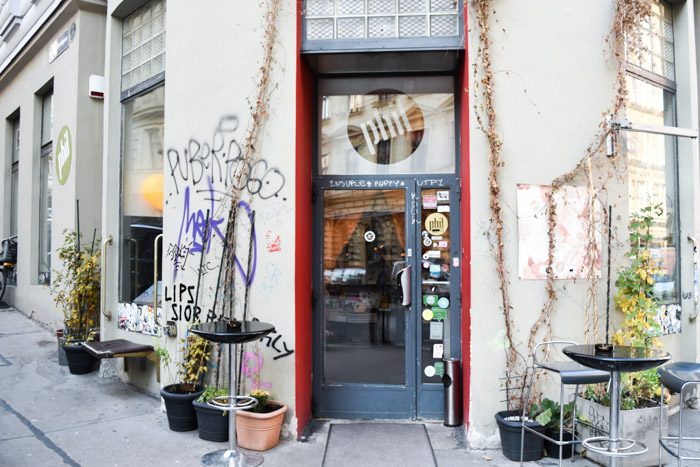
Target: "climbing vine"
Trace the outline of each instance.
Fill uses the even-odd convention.
[[[555,178],[547,197],[547,224],[548,246],[544,303],[537,318],[530,328],[527,340],[526,355],[531,354],[538,336],[544,335],[544,340],[548,340],[552,334],[551,321],[558,299],[553,267],[556,247],[555,235],[557,220],[556,193],[565,185],[584,179],[588,189],[588,228],[585,244],[586,257],[585,262],[588,273],[585,309],[585,341],[589,342],[592,323],[593,338],[597,340],[598,320],[598,284],[594,267],[599,258],[596,230],[598,222],[596,215],[600,192],[605,190],[605,183],[618,173],[618,158],[607,158],[608,147],[613,146],[613,154],[618,152],[617,128],[613,122],[619,121],[624,113],[628,96],[626,68],[629,55],[638,56],[643,50],[640,27],[651,15],[652,0],[615,0],[611,28],[605,40],[611,58],[615,65],[615,85],[611,107],[604,112],[591,143],[573,169]],[[488,144],[488,170],[489,206],[491,215],[492,251],[501,299],[501,307],[504,319],[506,344],[506,361],[505,378],[508,403],[524,404],[522,386],[514,385],[514,378],[524,371],[525,358],[517,349],[513,333],[514,325],[505,256],[502,190],[500,183],[500,173],[505,164],[502,155],[503,142],[497,124],[497,114],[494,104],[495,85],[489,35],[492,15],[495,15],[494,0],[472,0],[473,18],[478,31],[478,46],[473,70],[474,80],[474,107],[477,125],[484,134]],[[594,173],[608,174],[598,176],[597,186],[594,179]]]

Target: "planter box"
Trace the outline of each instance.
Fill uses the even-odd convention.
[[[251,450],[260,451],[264,451],[273,447],[278,444],[280,436],[280,432],[287,406],[277,401],[268,401],[281,407],[271,413],[257,413],[246,411],[238,411],[236,415],[236,423],[237,439],[239,447]]]
[[[209,441],[222,442],[228,441],[229,437],[229,419],[228,412],[221,409],[210,406],[206,403],[195,400],[192,403],[197,415],[197,423],[199,430],[199,438]]]
[[[642,443],[648,447],[648,451],[644,454],[627,458],[620,458],[618,466],[623,467],[636,467],[658,465],[659,446],[658,437],[660,410],[658,406],[657,407],[628,410],[620,410],[619,437],[631,439]],[[609,430],[609,407],[578,397],[577,401],[576,414],[594,426],[607,431]],[[581,440],[595,436],[605,436],[605,434],[589,426],[579,424],[577,426]],[[585,456],[595,462],[607,465],[610,457],[585,450]],[[669,405],[665,405],[662,419],[664,424],[663,430],[665,434],[669,413]],[[678,405],[673,406],[673,400],[670,406],[670,414],[676,413]]]
[[[499,430],[502,451],[505,457],[512,461],[520,462],[521,432],[520,411],[503,411],[497,413],[495,416]],[[523,446],[523,461],[536,461],[542,458],[543,452],[544,439],[532,433],[526,431]],[[540,433],[545,433],[545,427],[540,425],[536,422],[526,422],[527,426],[534,429]],[[510,417],[516,417],[518,420],[511,420]]]
[[[181,432],[190,431],[197,429],[197,416],[192,402],[199,397],[204,391],[204,387],[198,386],[196,392],[188,393],[180,392],[181,384],[173,384],[160,389],[160,394],[165,403],[166,411],[169,427],[173,431]]]

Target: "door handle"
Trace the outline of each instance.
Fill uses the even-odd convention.
[[[162,325],[159,323],[157,311],[158,311],[158,271],[160,267],[160,263],[159,259],[158,248],[159,241],[161,241],[163,237],[162,233],[156,236],[154,240],[154,245],[153,252],[154,250],[153,273],[153,283],[154,287],[153,292],[153,313],[154,323],[156,328]]]
[[[409,265],[402,269],[401,269],[397,275],[399,284],[401,288],[402,292],[402,306],[409,307],[411,304],[411,265]]]
[[[108,311],[105,311],[106,307],[106,289],[105,291],[107,280],[106,282],[107,274],[107,246],[111,245],[113,241],[111,235],[108,235],[102,242],[101,262],[100,287],[100,311],[108,320],[112,320],[112,313]]]

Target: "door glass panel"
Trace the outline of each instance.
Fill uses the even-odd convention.
[[[451,245],[450,228],[450,189],[421,189],[421,276],[421,377],[423,383],[440,383],[444,372],[443,355],[450,355],[450,272]]]
[[[409,78],[362,78],[337,80],[333,79],[325,80],[320,83],[320,120],[321,136],[318,166],[320,175],[356,175],[455,173],[455,118],[453,82],[451,77]]]
[[[323,268],[323,323],[324,380],[329,383],[405,384],[405,340],[406,312],[401,303],[402,294],[397,282],[397,274],[405,265],[405,194],[403,190],[324,190]]]

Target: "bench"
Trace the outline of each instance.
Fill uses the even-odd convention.
[[[124,363],[124,369],[128,372],[127,358],[133,358],[144,357],[153,363],[156,369],[156,373],[157,381],[160,382],[160,367],[159,358],[155,352],[153,346],[149,345],[135,343],[124,339],[115,339],[115,340],[96,342],[84,342],[83,346],[87,352],[98,359],[109,358],[125,358]]]

